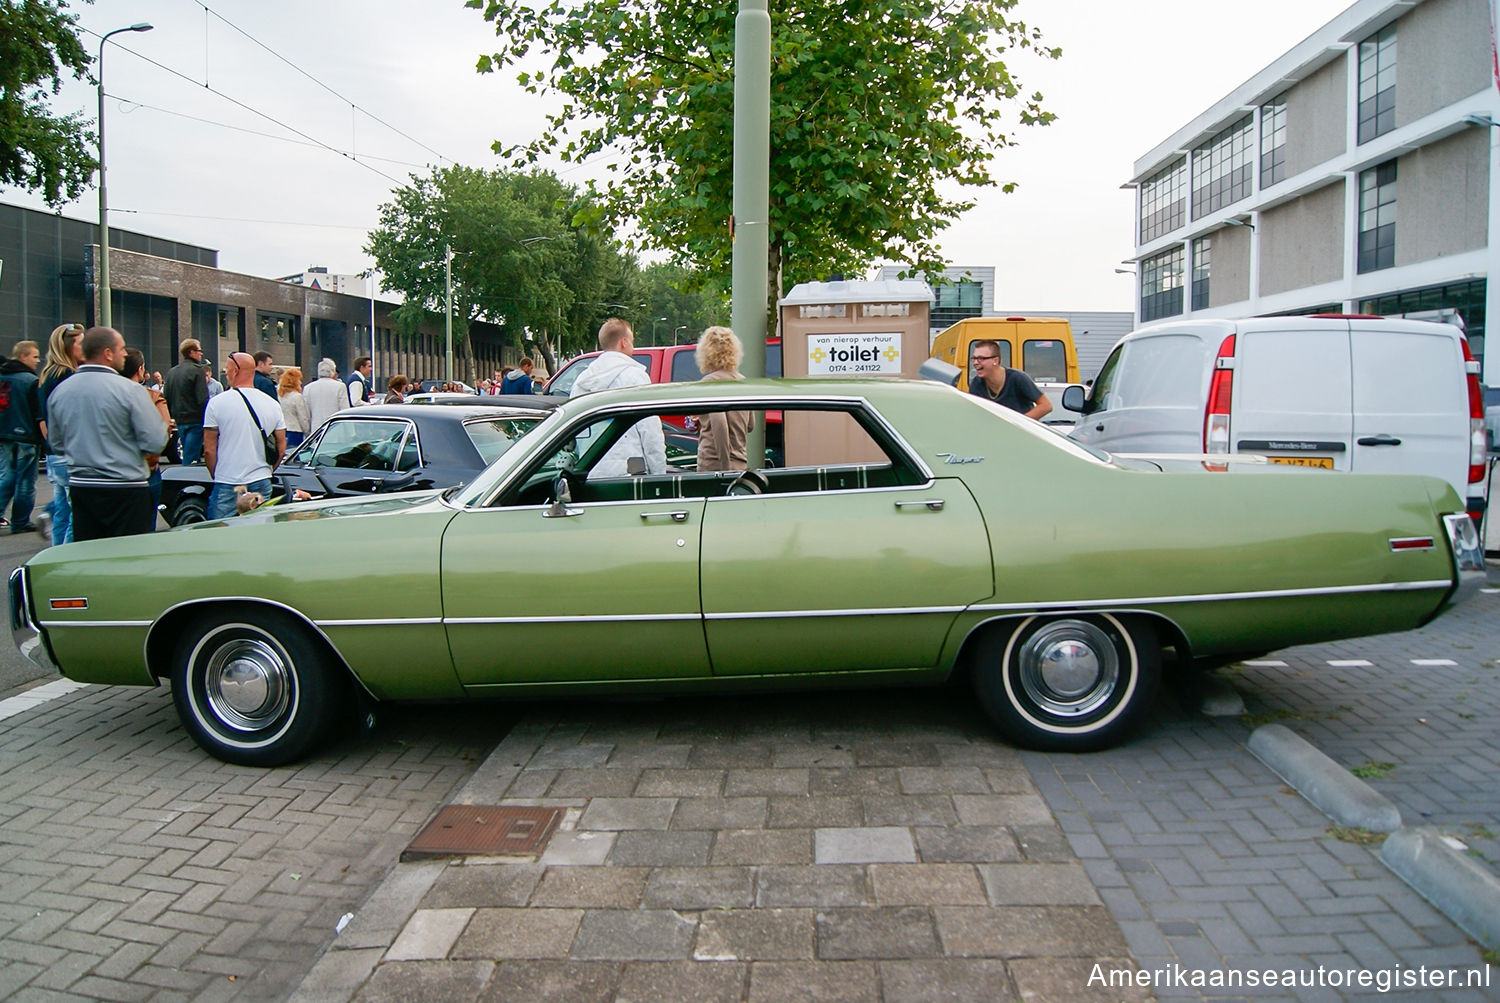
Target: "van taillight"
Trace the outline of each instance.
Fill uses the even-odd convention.
[[[1486,439],[1483,394],[1478,372],[1479,367],[1470,350],[1466,339],[1461,339],[1464,355],[1469,403],[1471,448],[1468,481],[1471,485],[1482,482],[1486,479],[1488,447]]]
[[[1229,433],[1234,361],[1235,337],[1232,333],[1224,339],[1220,346],[1210,384],[1203,433],[1203,452],[1210,453],[1230,453],[1230,437]],[[1227,464],[1204,464],[1210,470],[1227,470]]]

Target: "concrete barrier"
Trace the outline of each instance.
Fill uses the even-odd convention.
[[[1380,848],[1379,858],[1392,870],[1462,929],[1491,950],[1500,950],[1500,878],[1445,842],[1441,834],[1431,827],[1402,827],[1386,839]]]
[[[1258,727],[1250,737],[1248,748],[1263,763],[1338,824],[1378,832],[1392,833],[1401,827],[1401,816],[1394,804],[1292,731],[1278,723]]]

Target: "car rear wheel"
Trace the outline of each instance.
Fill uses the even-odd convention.
[[[1160,645],[1154,632],[1142,620],[1108,614],[1027,618],[1009,632],[993,628],[981,638],[975,651],[974,682],[982,707],[1009,740],[1023,747],[1053,751],[1090,751],[1112,745],[1134,725],[1154,697],[1160,674]]]
[[[181,526],[206,521],[207,498],[200,496],[194,496],[180,501],[173,511],[170,522],[171,526]]]
[[[186,632],[174,653],[172,681],[174,703],[185,728],[202,748],[223,761],[247,766],[277,766],[296,760],[329,731],[340,690],[338,670],[330,665],[326,647],[300,622],[274,611],[247,608],[215,614]]]

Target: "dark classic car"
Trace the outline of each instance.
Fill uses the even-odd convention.
[[[338,413],[298,447],[290,449],[273,476],[273,495],[294,495],[298,490],[312,497],[355,495],[448,487],[474,477],[556,406],[556,401],[518,397],[470,398],[467,406],[384,405],[352,408]],[[213,478],[202,464],[163,466],[161,509],[168,524],[178,526],[204,521]]]
[[[1165,648],[1184,664],[1247,657],[1285,646],[1417,627],[1478,590],[1486,574],[1474,527],[1452,487],[1440,478],[1273,469],[1251,476],[1166,472],[1145,461],[1117,462],[997,405],[929,381],[829,379],[650,385],[571,398],[460,489],[280,505],[167,533],[56,546],[38,554],[10,577],[12,629],[23,651],[79,682],[170,686],[183,726],[205,750],[230,762],[268,766],[296,759],[375,701],[942,683],[963,676],[1003,735],[1026,746],[1083,751],[1117,742],[1150,706]],[[639,423],[728,411],[783,415],[785,464],[762,471],[701,471],[666,466]],[[386,566],[348,560],[376,541],[407,557]]]

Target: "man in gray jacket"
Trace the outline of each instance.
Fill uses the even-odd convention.
[[[122,334],[111,328],[97,326],[84,333],[81,345],[84,361],[73,376],[61,383],[49,398],[47,415],[50,447],[60,452],[68,463],[75,541],[152,532],[157,516],[151,502],[146,454],[163,452],[169,435],[166,401],[155,403],[144,387],[120,376],[127,352]]]

